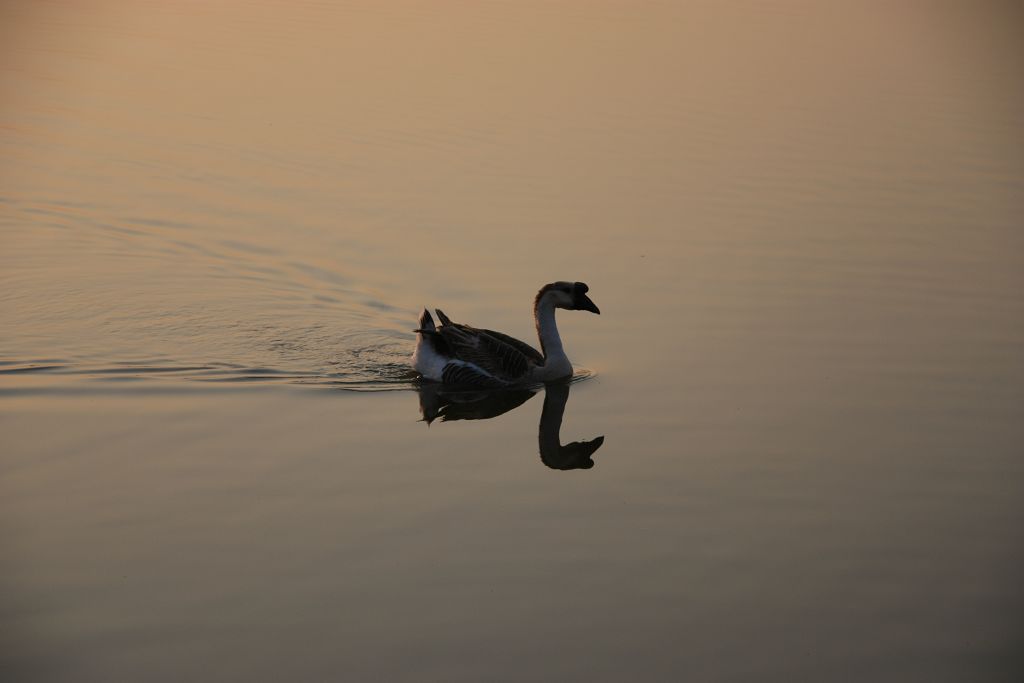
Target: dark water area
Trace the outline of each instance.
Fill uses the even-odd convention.
[[[1019,31],[1024,15],[1007,3],[847,5],[804,3],[171,3],[103,1],[0,4],[0,680],[9,681],[209,680],[586,681],[768,680],[1019,681],[1024,673],[1024,76]],[[537,344],[530,304],[542,284],[585,280],[601,316],[560,310],[558,320],[575,381],[499,392],[454,391],[419,381],[408,364],[422,307]]]

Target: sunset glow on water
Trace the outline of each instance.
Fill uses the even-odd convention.
[[[62,2],[0,4],[0,679],[7,681],[225,680],[498,681],[1018,681],[1024,669],[1024,410],[1024,76],[1018,12],[1009,3],[611,2]],[[602,315],[559,310],[558,323],[577,381],[488,396],[426,389],[407,365],[422,308],[538,344],[530,307],[542,284],[584,280]]]

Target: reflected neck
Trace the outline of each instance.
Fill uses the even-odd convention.
[[[538,434],[539,448],[542,460],[546,463],[556,462],[562,449],[560,441],[560,429],[569,393],[568,384],[560,383],[555,383],[545,386],[545,394]],[[552,467],[556,466],[548,464]]]

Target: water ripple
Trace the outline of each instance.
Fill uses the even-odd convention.
[[[408,365],[408,347],[391,340],[380,341],[341,349],[323,368],[303,370],[280,367],[248,366],[229,362],[180,363],[170,360],[139,362],[122,361],[99,364],[80,362],[47,363],[35,361],[0,360],[0,376],[12,376],[8,383],[14,382],[14,376],[44,376],[63,380],[47,388],[56,393],[72,389],[78,380],[122,385],[126,382],[158,382],[165,386],[175,383],[188,382],[218,384],[238,384],[299,385],[359,392],[373,392],[411,390],[421,386],[422,378]],[[577,368],[571,381],[576,382],[593,377],[596,373],[588,368]],[[3,387],[4,394],[32,386],[22,386],[27,378],[17,385]]]

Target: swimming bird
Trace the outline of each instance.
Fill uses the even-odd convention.
[[[440,309],[435,309],[441,325],[436,326],[430,313],[425,308],[420,316],[416,347],[411,360],[413,368],[425,378],[446,384],[480,388],[497,388],[552,381],[570,376],[574,369],[565,353],[555,320],[555,309],[582,310],[600,314],[600,310],[587,295],[588,287],[585,283],[560,281],[546,285],[539,290],[534,301],[534,316],[541,348],[539,352],[528,344],[502,333],[452,322]]]

